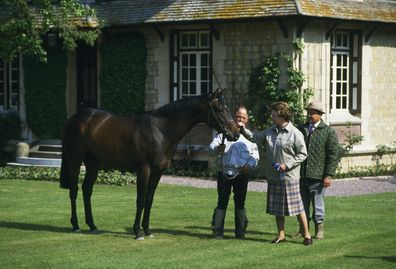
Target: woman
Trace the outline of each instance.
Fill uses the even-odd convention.
[[[271,105],[272,126],[263,131],[251,133],[243,124],[239,124],[241,128],[241,133],[248,139],[259,145],[265,146],[266,154],[265,170],[268,183],[267,198],[267,213],[275,216],[278,232],[278,236],[270,243],[277,244],[286,241],[284,226],[285,220],[285,216],[292,216],[296,215],[300,223],[301,227],[304,227],[304,245],[312,245],[312,239],[308,229],[307,219],[300,194],[299,182],[300,176],[300,165],[307,157],[307,150],[302,133],[290,122],[292,114],[290,109],[286,102],[276,102]]]

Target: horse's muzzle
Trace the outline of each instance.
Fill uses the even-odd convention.
[[[233,133],[227,132],[225,135],[228,141],[237,141],[239,138],[240,134],[238,133]]]

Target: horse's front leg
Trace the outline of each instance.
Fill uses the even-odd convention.
[[[152,236],[152,234],[149,228],[150,215],[151,209],[153,202],[155,191],[158,185],[161,175],[160,171],[155,173],[151,172],[150,179],[148,185],[148,189],[146,194],[146,198],[144,212],[142,223],[143,228],[146,236]]]
[[[150,169],[149,165],[145,164],[147,165],[143,165],[141,169],[137,173],[137,190],[136,209],[136,213],[135,220],[133,228],[137,240],[144,240],[144,238],[141,232],[140,224],[141,218],[142,213],[145,205],[145,201],[148,183],[150,175]]]

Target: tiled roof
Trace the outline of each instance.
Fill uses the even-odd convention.
[[[299,6],[299,13],[306,16],[322,17],[327,18],[334,18],[350,20],[372,21],[390,23],[396,23],[396,0],[322,0],[295,0]]]
[[[99,17],[107,18],[107,23],[111,25],[118,25],[146,23],[183,22],[211,20],[241,19],[246,18],[257,18],[279,16],[297,15],[297,8],[294,0],[162,0],[144,0],[122,1],[105,1],[91,6],[97,10]]]
[[[102,1],[92,5],[97,11],[98,16],[106,19],[107,25],[124,25],[154,23],[168,23],[216,20],[254,19],[272,17],[295,16],[304,16],[335,19],[369,21],[389,23],[396,23],[396,0],[133,0],[129,1],[125,0],[119,0],[117,1]]]

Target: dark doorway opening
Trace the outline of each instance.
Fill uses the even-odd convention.
[[[97,55],[96,53],[97,49],[96,45],[90,46],[82,42],[78,44],[77,51],[77,66],[76,70],[77,74],[77,109],[80,110],[84,108],[97,108]]]

